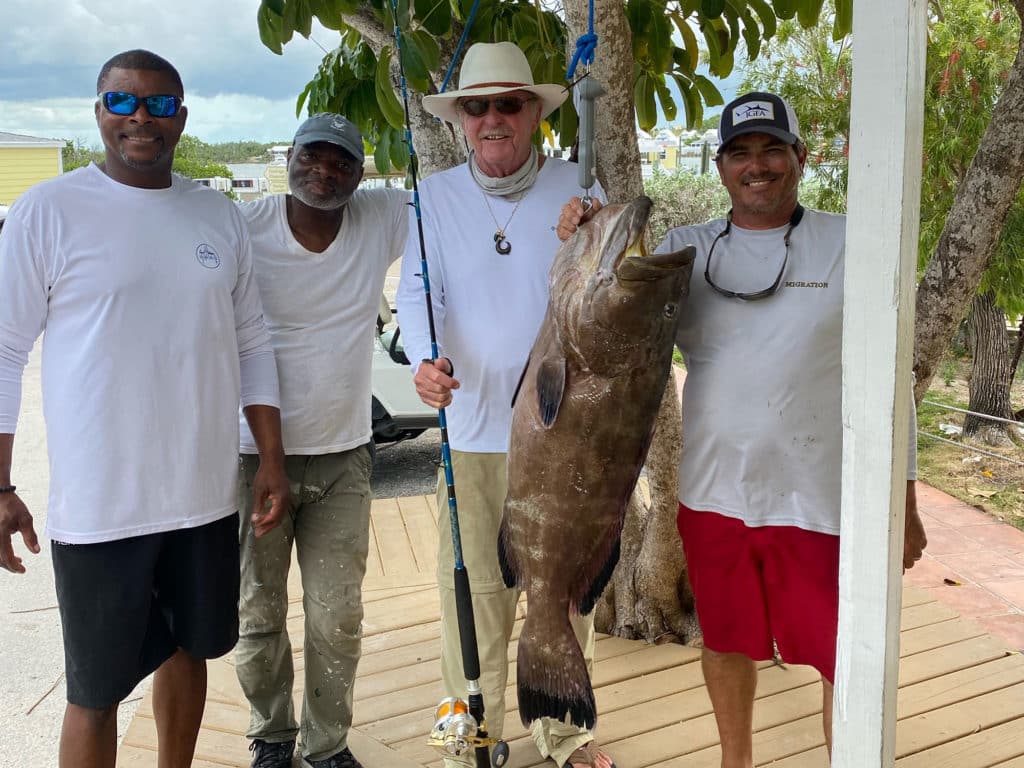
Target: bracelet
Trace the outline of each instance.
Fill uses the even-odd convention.
[[[10,485],[8,486],[0,486],[0,494],[13,493],[17,490],[15,485]]]

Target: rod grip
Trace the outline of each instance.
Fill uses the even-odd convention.
[[[464,567],[454,569],[454,580],[457,614],[461,645],[464,675],[467,680],[478,680],[480,676],[480,664],[468,571]]]

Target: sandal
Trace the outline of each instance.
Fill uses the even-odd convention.
[[[563,768],[576,768],[576,766],[585,765],[591,768],[596,768],[597,764],[596,760],[599,755],[607,755],[600,750],[593,740],[573,751],[569,758],[563,766]],[[615,762],[612,762],[610,768],[616,768]]]

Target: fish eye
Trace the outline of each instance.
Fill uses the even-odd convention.
[[[677,305],[673,303],[665,304],[663,311],[665,317],[670,319],[674,317],[677,311]]]

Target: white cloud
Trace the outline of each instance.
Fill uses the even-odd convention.
[[[297,36],[284,48],[284,56],[275,56],[260,43],[256,21],[257,0],[180,0],[174,3],[137,0],[4,0],[4,40],[0,66],[0,131],[47,137],[81,139],[91,145],[99,142],[92,114],[96,76],[103,63],[118,51],[144,47],[165,57],[180,70],[190,111],[187,131],[208,142],[249,139],[272,141],[291,136],[297,123],[294,117],[295,99],[315,72],[323,53],[317,43],[329,49],[336,45],[336,33],[314,25],[313,42]]]
[[[300,121],[295,115],[295,98],[274,100],[241,94],[221,94],[213,97],[191,96],[184,100],[189,110],[185,132],[210,143],[243,140],[266,142],[290,141]],[[86,145],[99,147],[101,143],[93,113],[95,98],[66,98],[40,101],[0,101],[0,131],[37,137],[79,141]]]

